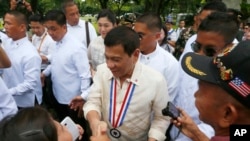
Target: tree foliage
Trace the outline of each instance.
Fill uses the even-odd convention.
[[[240,7],[241,5],[241,12],[243,16],[242,18],[243,20],[247,20],[250,16],[250,4],[247,3],[247,0],[242,0]]]
[[[129,13],[133,12],[136,13],[153,12],[158,14],[162,16],[168,15],[170,13],[174,14],[177,13],[195,13],[201,4],[206,2],[210,0],[84,0],[86,1],[78,0],[73,0],[78,4],[81,15],[82,14],[95,14],[99,12],[101,8],[102,9],[108,8],[114,11],[118,16],[123,14],[125,13]],[[37,13],[45,14],[48,10],[53,9],[59,9],[63,0],[25,0],[31,3],[33,10]],[[241,7],[241,9],[242,13],[248,17],[250,16],[250,6],[248,3],[247,5],[247,0],[242,0]],[[9,0],[0,0],[0,7],[1,5],[0,13],[1,18],[5,12],[9,9]]]
[[[110,0],[99,0],[99,2],[101,6],[102,9],[104,9],[108,8],[108,5],[107,5],[109,1]]]

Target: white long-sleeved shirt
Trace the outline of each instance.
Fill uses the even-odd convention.
[[[62,104],[69,104],[69,103],[74,96],[80,95],[85,99],[87,99],[89,90],[91,77],[89,63],[87,56],[86,50],[82,49],[82,44],[68,33],[66,33],[62,39],[62,40],[57,42],[55,50],[52,56],[51,63],[43,72],[47,77],[50,73],[53,84],[53,89],[54,95],[58,102]]]
[[[210,125],[206,124],[199,119],[199,113],[195,105],[195,99],[194,94],[198,89],[198,80],[189,75],[185,72],[184,71],[181,66],[181,62],[183,55],[189,52],[193,52],[191,46],[192,43],[196,40],[197,36],[197,34],[195,34],[189,38],[186,44],[183,52],[180,58],[179,65],[180,69],[180,77],[181,75],[179,82],[180,82],[179,87],[179,92],[176,97],[174,101],[174,104],[179,107],[183,109],[184,111],[188,112],[189,115],[194,121],[202,132],[208,136],[209,138],[213,136],[214,135],[214,131],[212,127]],[[181,132],[177,138],[176,136],[178,135],[179,129],[174,126],[173,126],[170,132],[171,138],[175,138],[176,141],[190,141],[192,140],[183,134]]]
[[[9,68],[3,69],[2,73],[3,80],[8,88],[10,93],[14,98],[18,107],[27,107],[34,106],[35,102],[35,96],[36,96],[38,103],[41,104],[42,100],[42,90],[40,76],[41,59],[37,51],[30,41],[29,41],[27,37],[24,37],[24,38],[14,41],[10,38],[3,42],[3,45],[7,55],[8,55],[11,62],[11,67]]]
[[[168,31],[168,35],[167,35],[170,40],[171,41],[172,41],[176,42],[178,38],[177,35],[176,31],[172,28]],[[171,46],[173,45],[168,44],[171,49],[171,53],[173,53],[175,49],[175,47]]]
[[[131,82],[136,85],[129,105],[125,116],[122,125],[117,128],[121,133],[121,138],[116,139],[109,135],[112,141],[146,141],[149,136],[159,141],[163,141],[165,138],[165,132],[169,124],[169,119],[167,116],[163,116],[161,111],[166,105],[169,100],[169,98],[166,86],[166,82],[163,76],[158,72],[149,67],[137,62],[133,71],[132,77],[124,81],[122,87],[120,84],[119,78],[114,78],[117,82],[117,91],[116,112],[115,117],[117,117],[125,94],[127,90],[129,83]],[[98,112],[102,120],[107,122],[109,130],[113,128],[109,121],[110,93],[111,79],[115,77],[108,68],[106,63],[98,66],[97,71],[94,77],[94,82],[91,88],[89,96],[83,108],[85,116],[89,113],[87,112],[94,110]],[[151,117],[152,111],[155,115],[151,121]]]
[[[12,96],[8,93],[8,89],[1,78],[0,76],[0,121],[5,117],[9,115],[14,115],[17,111],[17,106]]]
[[[51,61],[51,56],[55,48],[56,44],[55,42],[47,32],[48,31],[45,31],[42,36],[37,36],[35,33],[32,37],[32,43],[36,48],[38,50],[39,54],[47,57],[48,61]],[[48,63],[42,63],[41,65],[41,69],[44,70],[48,65]]]
[[[0,32],[0,38],[3,43],[4,41],[4,40],[8,39],[8,36],[2,32]]]
[[[67,29],[68,33],[69,33],[77,39],[82,43],[84,48],[87,50],[88,45],[87,47],[86,32],[87,32],[86,29],[85,21],[84,21],[80,19],[79,20],[79,21],[77,25],[73,26],[72,26],[68,24],[67,25]],[[89,33],[90,41],[91,41],[98,36],[97,35],[97,34],[95,29],[93,25],[89,22],[88,21]]]
[[[179,66],[178,62],[174,56],[168,52],[166,51],[157,44],[157,46],[154,52],[151,53],[146,55],[140,54],[139,60],[141,63],[146,65],[158,71],[164,76],[166,81],[167,81],[167,84],[168,85],[164,86],[168,88],[168,92],[170,97],[170,101],[172,101],[174,99],[178,92],[179,78]]]
[[[104,53],[105,51],[104,38],[103,40],[102,36],[98,36],[98,37],[91,41],[91,42],[88,48],[88,57],[91,65],[94,70],[96,71],[97,66],[103,63],[105,63],[105,57]]]

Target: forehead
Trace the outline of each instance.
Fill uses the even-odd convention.
[[[122,45],[120,43],[119,45],[115,45],[110,47],[105,46],[105,55],[108,57],[119,57],[125,54],[126,54]]]
[[[30,24],[30,25],[35,26],[41,26],[43,25],[39,22],[35,21],[31,21]]]
[[[14,15],[10,14],[7,13],[4,17],[5,22],[6,20],[10,21],[8,20],[13,21],[17,21]]]
[[[150,32],[150,31],[145,23],[137,22],[134,24],[134,30],[139,33],[143,33]]]
[[[219,48],[223,48],[225,45],[226,44],[223,36],[218,33],[214,32],[202,31],[198,31],[197,36],[196,42],[202,45],[203,46],[211,46],[215,47],[219,49]]]
[[[208,96],[212,96],[214,93],[214,89],[215,91],[217,86],[208,82],[202,80],[198,80],[198,82],[200,94],[207,94]]]
[[[173,24],[169,23],[165,23],[166,26],[171,26]]]
[[[75,5],[70,5],[72,6],[67,6],[65,9],[66,13],[71,12],[78,11],[78,7]]]
[[[46,27],[55,27],[60,26],[56,21],[48,20],[50,21],[46,21],[45,24]]]
[[[106,17],[102,17],[98,19],[98,23],[111,23],[111,21]]]
[[[216,99],[217,97],[217,99],[222,96],[222,97],[226,97],[223,95],[226,94],[227,96],[227,92],[220,87],[218,86],[220,85],[210,83],[202,80],[198,80],[198,82],[200,93],[198,94],[202,94],[206,95],[205,94],[209,97],[212,98],[213,102],[215,97]]]

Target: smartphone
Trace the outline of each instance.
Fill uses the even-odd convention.
[[[72,135],[74,141],[78,138],[80,134],[79,135],[79,130],[75,123],[74,122],[71,118],[67,116],[68,117],[66,117],[61,121],[61,125],[66,126],[66,127]]]
[[[180,112],[179,111],[176,107],[172,102],[168,102],[167,105],[167,107],[162,110],[162,114],[166,116],[169,116],[174,119],[178,119],[176,118],[180,116]]]

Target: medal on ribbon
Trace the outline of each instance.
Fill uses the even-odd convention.
[[[112,137],[116,138],[120,138],[121,134],[120,131],[115,128],[114,128],[110,130],[110,133]]]
[[[117,129],[116,128],[122,125],[124,119],[128,108],[134,91],[135,85],[134,83],[133,85],[131,81],[128,87],[122,104],[118,115],[117,119],[115,119],[116,107],[116,96],[117,98],[116,87],[117,83],[115,79],[113,77],[111,81],[110,95],[110,99],[109,116],[109,120],[111,124],[114,128],[110,130],[110,135],[115,138],[119,138],[121,136],[121,132]]]

